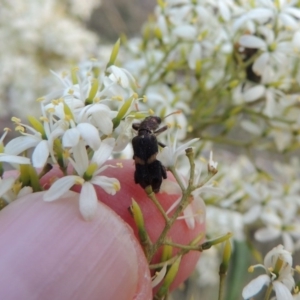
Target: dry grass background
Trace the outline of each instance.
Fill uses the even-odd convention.
[[[93,12],[91,19],[88,24],[88,27],[92,30],[98,33],[101,39],[105,41],[115,41],[121,34],[125,34],[129,37],[132,37],[138,35],[141,29],[142,24],[147,20],[148,16],[153,10],[156,4],[156,0],[102,0],[102,5],[97,9]]]

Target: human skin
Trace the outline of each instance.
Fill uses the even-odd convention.
[[[63,299],[99,299],[99,292],[101,299],[152,299],[151,282],[148,266],[142,249],[139,245],[136,227],[133,219],[128,210],[133,198],[139,205],[143,213],[146,229],[153,242],[157,239],[164,226],[164,220],[157,208],[147,196],[144,190],[133,182],[134,164],[129,160],[114,160],[107,163],[113,165],[122,161],[123,168],[108,168],[102,175],[118,178],[121,184],[121,190],[114,196],[109,195],[100,188],[96,188],[99,201],[99,207],[95,219],[90,222],[85,222],[79,212],[78,201],[78,194],[49,203],[42,200],[42,193],[36,193],[19,199],[0,212],[0,228],[6,228],[0,231],[0,244],[5,246],[0,257],[0,265],[5,267],[9,272],[0,271],[0,284],[3,295],[10,295],[12,282],[19,280],[17,286],[23,297],[35,293],[38,297],[29,299],[58,299],[62,293],[66,293]],[[177,220],[168,235],[175,243],[187,244],[206,229],[204,225],[197,223],[193,230],[189,230],[184,220]],[[199,256],[198,252],[191,252],[182,259],[179,271],[171,288],[174,289],[192,273]],[[57,167],[52,169],[40,182],[46,190],[55,178],[63,176]],[[158,192],[156,196],[165,210],[179,197]],[[160,262],[160,250],[151,262]],[[72,190],[79,192],[81,187],[75,186]],[[22,285],[22,278],[26,278],[28,284]],[[174,248],[173,255],[179,250]],[[120,293],[110,295],[111,292]]]
[[[101,175],[117,178],[120,182],[122,189],[113,196],[109,195],[99,187],[96,186],[96,189],[99,201],[107,205],[113,210],[128,224],[132,227],[138,240],[137,229],[133,219],[128,209],[132,203],[132,198],[138,203],[142,211],[147,231],[152,241],[156,241],[163,229],[165,224],[164,219],[157,208],[148,197],[143,189],[138,185],[134,183],[134,162],[131,160],[111,160],[106,163],[115,166],[122,162],[123,168],[107,168]],[[189,229],[184,220],[177,220],[170,231],[168,235],[174,243],[179,243],[187,245],[197,236],[202,233],[205,237],[205,223],[197,223],[193,230]],[[181,262],[178,274],[175,279],[171,287],[172,290],[179,286],[192,273],[201,253],[192,251],[184,256]],[[159,193],[155,195],[166,212],[168,209],[180,195],[169,195],[165,193]],[[57,169],[43,177],[42,183],[46,184],[53,181],[56,176],[61,176]],[[152,263],[156,263],[160,261],[161,250],[155,256]],[[76,186],[72,189],[78,192],[80,191],[80,186]],[[169,171],[168,173],[168,179],[174,180]],[[173,254],[177,253],[179,249],[173,249]]]
[[[78,210],[78,194],[74,193],[70,196],[52,203],[43,202],[43,191],[19,199],[0,211],[0,243],[1,247],[0,264],[0,299],[61,300],[85,300],[103,299],[140,300],[152,299],[151,282],[148,265],[141,248],[130,227],[106,205],[100,203],[95,217],[92,222],[84,221]]]

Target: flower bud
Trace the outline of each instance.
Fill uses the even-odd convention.
[[[161,297],[167,293],[170,286],[174,280],[177,274],[180,264],[181,260],[181,256],[179,256],[176,260],[171,266],[169,270],[166,275],[162,285],[158,291],[157,294],[158,297]]]
[[[106,68],[110,67],[108,66],[114,65],[115,62],[119,51],[120,45],[120,38],[119,38],[113,47],[109,61]]]

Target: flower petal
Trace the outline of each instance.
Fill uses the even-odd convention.
[[[171,195],[181,195],[182,193],[180,186],[176,182],[166,179],[167,180],[163,180],[160,190],[160,192],[164,192]]]
[[[184,210],[183,213],[185,222],[186,222],[188,228],[192,230],[193,229],[195,228],[195,218],[192,206],[190,203]]]
[[[73,151],[74,161],[70,159],[70,161],[76,171],[78,175],[83,176],[83,175],[87,168],[89,164],[89,162],[88,155],[86,150],[84,141],[82,140],[81,139],[75,147],[73,147]]]
[[[265,48],[266,46],[266,42],[262,39],[253,35],[244,35],[240,37],[239,43],[240,45],[247,48],[252,48],[256,49]]]
[[[274,240],[280,236],[281,232],[279,229],[269,228],[261,228],[256,231],[254,237],[255,235],[255,239],[259,241],[264,242],[272,240]]]
[[[79,177],[81,180],[81,177],[74,175],[68,175],[70,176],[63,177],[55,181],[52,185],[49,190],[45,192],[43,199],[48,202],[56,200],[60,197],[64,195],[76,182],[76,181]]]
[[[264,285],[269,283],[270,281],[270,277],[265,274],[263,275],[261,275],[254,279],[246,286],[244,288],[242,292],[242,295],[244,299],[249,299],[255,295],[261,290]]]
[[[8,177],[10,178],[6,178],[2,180],[1,179],[0,188],[0,197],[3,197],[1,196],[7,192],[7,191],[11,189],[16,179],[13,177]]]
[[[268,269],[270,268],[274,268],[274,263],[276,263],[277,259],[280,257],[284,262],[288,264],[291,269],[292,265],[293,259],[290,252],[284,249],[283,245],[279,245],[275,247],[272,250],[267,253],[264,259],[264,264]]]
[[[112,133],[113,129],[113,123],[110,116],[109,112],[104,110],[99,110],[95,112],[94,112],[92,116],[94,122],[101,132],[106,135],[110,135]],[[99,136],[99,133],[98,134]]]
[[[30,159],[26,157],[17,156],[15,155],[11,155],[3,153],[0,153],[0,162],[4,162],[14,164],[30,164]]]
[[[78,128],[73,128],[66,130],[66,131],[63,136],[62,141],[64,147],[72,147],[76,146],[79,141],[80,137],[80,132],[76,129]]]
[[[173,32],[177,37],[188,40],[193,40],[193,42],[196,38],[196,30],[195,26],[189,25],[181,25],[177,27],[173,30]]]
[[[195,138],[191,140],[190,140],[187,142],[179,146],[176,151],[176,158],[180,155],[184,153],[185,150],[191,146],[189,145],[191,145],[196,142],[200,140],[200,138]]]
[[[245,92],[244,93],[244,99],[246,102],[250,102],[254,101],[258,99],[264,95],[266,89],[264,85],[258,85],[250,88]]]
[[[118,179],[104,176],[94,176],[90,182],[101,187],[101,188],[105,190],[106,193],[113,195],[117,194],[116,193],[120,188],[120,183]]]
[[[292,300],[294,299],[290,291],[285,285],[278,281],[274,281],[273,284],[273,288],[276,294],[276,299],[279,300]]]
[[[32,155],[32,162],[34,167],[37,168],[42,168],[45,164],[49,156],[49,152],[48,141],[44,140],[42,140],[36,147]]]
[[[188,57],[188,64],[190,68],[190,69],[195,70],[197,62],[201,60],[202,56],[202,51],[201,44],[199,43],[194,43],[194,44],[190,53]]]
[[[252,67],[252,69],[256,75],[262,75],[269,61],[270,55],[268,52],[264,52],[266,53],[261,54],[255,61]]]
[[[80,211],[82,215],[86,221],[92,220],[95,215],[97,211],[98,205],[98,201],[96,192],[93,185],[89,182],[85,182],[82,186],[79,199],[79,205]]]
[[[156,286],[162,281],[166,274],[167,268],[167,264],[164,264],[163,268],[158,272],[155,273],[155,276],[153,280],[152,281],[152,288],[154,288]]]
[[[245,224],[249,224],[252,223],[258,219],[261,213],[261,205],[257,204],[254,204],[243,216],[243,220]]]
[[[17,155],[28,149],[33,147],[37,145],[41,140],[41,139],[31,136],[21,136],[13,139],[9,142],[7,144],[5,147],[5,153],[10,154]]]
[[[290,234],[286,232],[283,232],[282,235],[283,244],[285,249],[290,252],[293,253],[294,251],[294,242]]]
[[[98,130],[95,127],[89,123],[81,123],[77,125],[77,128],[80,133],[81,137],[85,140],[86,144],[89,145],[95,152],[99,147],[101,142]]]
[[[94,152],[93,159],[92,157],[92,162],[95,162],[98,166],[99,167],[103,165],[107,160],[110,156],[114,147],[115,143],[115,139],[113,138],[108,138],[104,140],[103,140],[98,150]]]

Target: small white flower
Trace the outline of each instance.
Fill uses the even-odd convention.
[[[252,102],[260,99],[264,99],[265,101],[265,106],[263,110],[264,114],[269,117],[271,118],[277,115],[281,115],[281,111],[280,102],[282,102],[286,101],[286,96],[284,92],[278,88],[274,88],[274,87],[268,85],[268,83],[262,83],[264,84],[260,84],[253,86],[244,88],[243,97],[246,103],[247,102]]]
[[[58,122],[56,127],[50,129],[50,125],[48,122],[44,122],[44,130],[46,136],[42,136],[42,134],[31,126],[19,123],[29,132],[22,132],[23,135],[15,138],[10,141],[5,147],[5,153],[10,154],[17,155],[31,148],[35,148],[32,155],[32,165],[36,168],[42,168],[45,164],[50,154],[54,163],[56,161],[53,149],[53,143],[56,138],[64,133],[64,129],[62,123]],[[28,133],[32,131],[32,134]]]
[[[281,237],[285,248],[286,249],[291,252],[294,252],[295,248],[295,244],[294,240],[298,241],[300,237],[300,224],[297,220],[293,219],[289,220],[282,220],[275,212],[271,213],[271,211],[268,216],[265,212],[263,222],[267,223],[266,227],[259,228],[255,233],[254,238],[261,242],[266,242],[274,240]]]
[[[194,190],[192,193],[193,198],[190,204],[189,203],[183,212],[183,216],[179,217],[179,219],[184,219],[189,229],[193,229],[196,222],[201,223],[205,222],[205,203],[200,195],[205,193],[219,195],[223,195],[224,191],[218,188],[214,187],[211,183],[206,183],[206,184]],[[167,214],[174,210],[178,205],[182,197],[182,191],[178,183],[167,179],[162,182],[160,191],[168,194],[181,195],[168,209]],[[184,176],[180,174],[181,180],[186,189],[188,182],[188,176]],[[194,185],[199,185],[200,176],[201,172],[199,171],[196,175],[194,179]]]
[[[292,261],[292,257],[290,253],[284,249],[282,245],[279,245],[271,250],[265,257],[264,261],[264,265],[256,265],[251,268],[261,267],[265,270],[267,274],[258,276],[258,277],[250,282],[243,290],[242,294],[244,299],[249,299],[254,296],[262,289],[264,285],[272,284],[272,286],[275,292],[277,300],[294,300],[290,290],[294,287],[295,283],[293,276]]]
[[[79,199],[79,206],[82,216],[87,220],[91,220],[97,211],[98,203],[97,195],[95,190],[94,185],[100,186],[106,193],[113,195],[120,189],[120,182],[115,178],[110,178],[106,176],[100,176],[99,174],[105,170],[109,166],[104,164],[110,156],[114,146],[115,142],[113,138],[108,138],[101,142],[99,149],[95,151],[90,162],[89,161],[87,152],[83,141],[80,141],[73,149],[73,154],[74,160],[70,158],[70,161],[78,175],[69,175],[61,178],[54,182],[48,191],[44,195],[44,201],[52,201],[65,196],[72,186],[79,183],[82,186]]]
[[[177,141],[178,131],[176,131],[175,137],[173,143],[171,140],[170,134],[168,134],[168,142],[167,144],[158,155],[158,160],[160,160],[164,166],[168,168],[169,167],[175,166],[176,162],[177,162],[178,156],[182,155],[186,149],[190,147],[190,145],[191,145],[199,140],[199,138],[195,138],[179,146],[177,146]]]
[[[135,78],[132,75],[129,71],[124,68],[121,68],[114,65],[112,65],[106,70],[111,73],[112,74],[108,77],[112,80],[116,82],[122,86],[124,88],[132,88],[137,86]]]
[[[239,43],[241,46],[252,49],[258,49],[262,52],[254,62],[252,68],[255,74],[263,76],[263,81],[268,81],[271,70],[275,69],[277,72],[282,73],[288,66],[287,62],[289,52],[286,50],[292,47],[291,42],[287,42],[287,37],[283,33],[275,38],[274,32],[270,29],[262,27],[258,34],[263,35],[264,38],[258,37],[254,35],[244,35],[240,37]]]
[[[241,27],[245,23],[249,26],[249,21],[254,22],[258,24],[265,25],[270,25],[277,24],[279,31],[288,28],[296,29],[299,27],[298,20],[300,17],[300,12],[299,8],[295,7],[297,2],[295,1],[288,1],[284,0],[276,1],[271,1],[267,0],[265,1],[259,1],[257,7],[252,8],[246,13],[244,12],[235,22],[233,26],[235,30]],[[251,28],[256,27],[251,24]]]
[[[106,135],[110,135],[113,131],[113,125],[112,118],[115,116],[116,112],[111,111],[110,108],[106,105],[102,103],[93,103],[95,104],[84,106],[86,107],[82,108],[78,114],[78,118],[77,122],[88,122],[98,128],[100,132]]]

